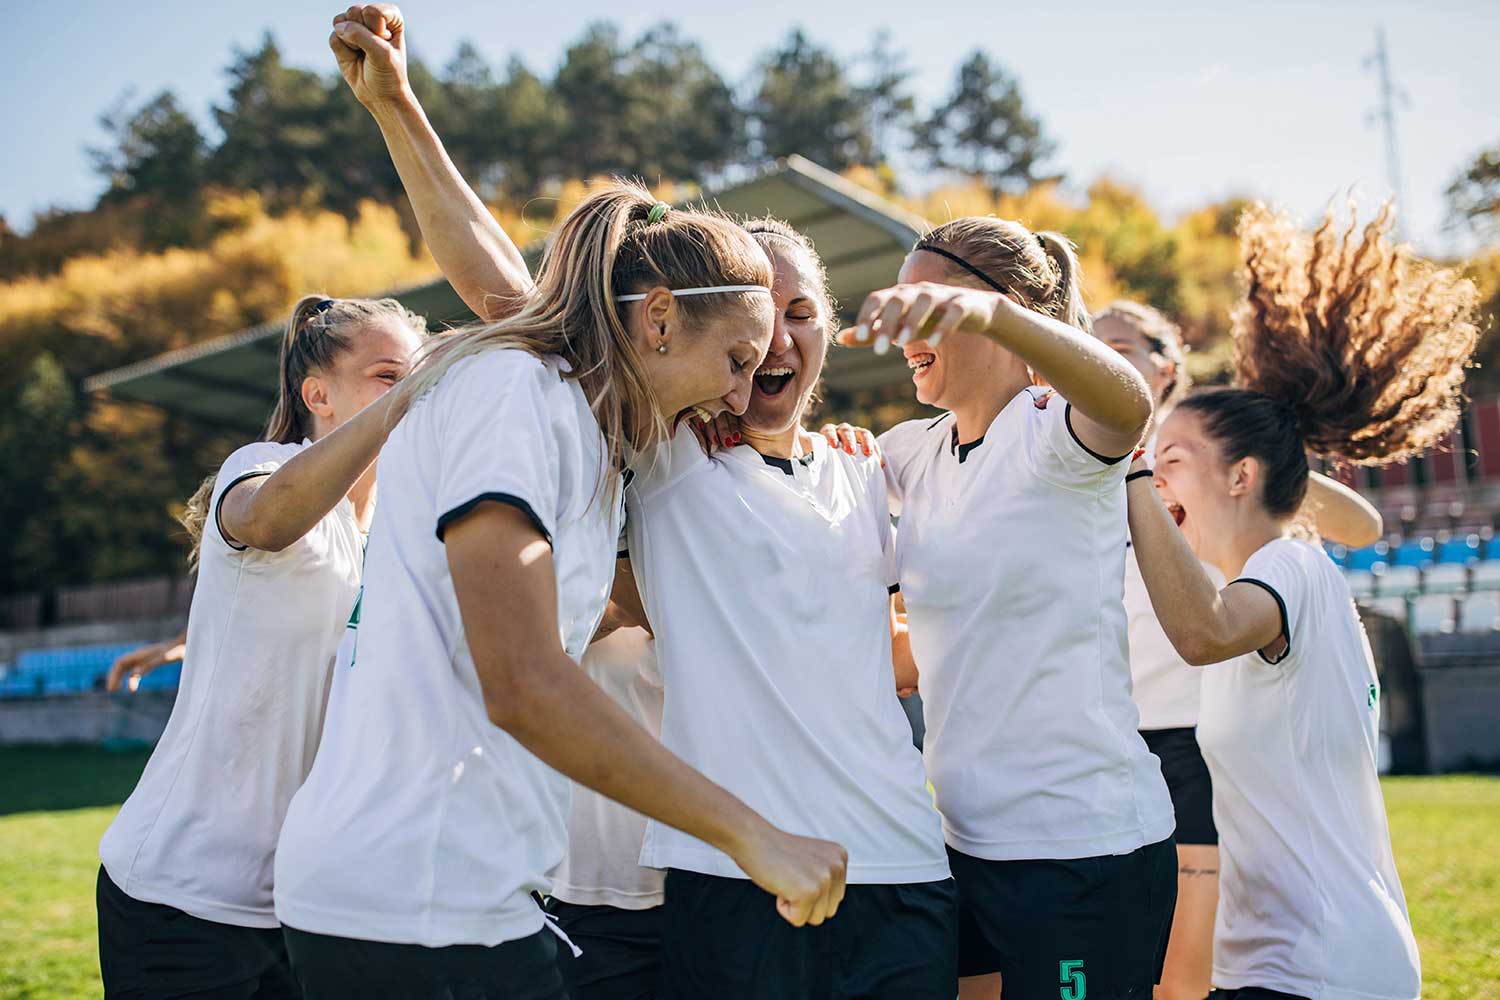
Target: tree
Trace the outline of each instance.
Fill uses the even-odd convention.
[[[1479,238],[1500,237],[1500,146],[1478,152],[1473,161],[1451,182],[1446,190],[1451,225],[1466,227]]]
[[[320,197],[337,186],[327,183],[343,161],[363,159],[363,154],[351,157],[351,150],[330,141],[331,127],[353,101],[333,101],[335,85],[341,91],[344,85],[310,71],[285,65],[275,41],[268,32],[257,51],[237,53],[227,73],[231,81],[226,103],[214,106],[213,115],[224,137],[210,159],[211,179],[229,188],[258,191],[275,208],[301,203],[307,194]]]
[[[744,118],[730,87],[707,60],[698,44],[685,40],[671,24],[660,24],[648,30],[626,53],[623,68],[627,104],[619,110],[637,156],[629,170],[650,180],[667,179],[700,181],[744,157]]]
[[[755,139],[754,152],[761,157],[780,157],[799,152],[829,169],[842,172],[852,166],[875,163],[877,146],[866,101],[868,95],[848,77],[834,54],[815,45],[800,29],[794,29],[781,48],[767,55],[759,65],[759,82],[749,109]]]
[[[880,164],[888,161],[898,140],[909,137],[914,123],[915,101],[908,84],[912,71],[906,62],[905,54],[892,46],[890,34],[883,30],[874,35],[869,52],[859,60],[865,68],[865,77],[859,88],[873,140],[873,156]]]
[[[114,142],[110,147],[89,149],[95,170],[110,184],[100,199],[100,206],[131,205],[140,224],[139,245],[154,249],[198,242],[210,236],[211,227],[203,206],[208,146],[194,119],[181,108],[172,92],[164,90],[133,113],[128,110],[128,94],[99,120]]]
[[[171,91],[163,91],[133,113],[126,111],[128,95],[100,118],[100,123],[113,140],[113,147],[89,149],[96,171],[107,179],[109,187],[102,198],[120,200],[136,195],[161,195],[179,197],[195,194],[202,188],[208,149],[206,141],[194,120],[182,109]]]
[[[594,23],[567,50],[550,89],[565,115],[558,138],[558,155],[574,176],[626,173],[640,160],[625,115],[631,95],[623,69],[626,54],[617,29],[613,24]]]
[[[952,95],[915,130],[916,145],[935,169],[952,170],[984,182],[994,191],[1024,187],[1038,180],[1037,167],[1054,153],[1055,145],[1044,136],[1041,121],[1027,111],[1017,81],[980,51],[975,51],[960,68]]]

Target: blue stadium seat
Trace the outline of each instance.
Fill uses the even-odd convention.
[[[1344,564],[1349,569],[1370,571],[1378,563],[1385,562],[1389,549],[1388,543],[1383,540],[1372,545],[1350,551]]]
[[[141,643],[130,643],[34,650],[18,655],[14,670],[0,684],[0,696],[17,697],[32,697],[40,695],[72,694],[101,689],[111,664],[122,654],[139,647]],[[142,680],[142,688],[168,690],[176,688],[180,675],[180,664],[168,664]]]
[[[1470,534],[1460,537],[1455,537],[1443,542],[1438,551],[1438,562],[1446,564],[1466,564],[1480,560],[1480,540],[1478,534]]]
[[[1432,537],[1423,537],[1419,539],[1413,539],[1403,542],[1397,550],[1391,563],[1396,566],[1405,566],[1424,567],[1432,563],[1434,558],[1435,543]]]

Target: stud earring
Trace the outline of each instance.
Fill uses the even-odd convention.
[[[662,354],[666,354],[668,349],[666,344],[662,342],[656,349],[657,353]]]

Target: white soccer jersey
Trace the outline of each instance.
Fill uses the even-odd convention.
[[[343,500],[298,541],[276,553],[227,542],[216,516],[225,490],[247,478],[269,475],[307,445],[258,442],[234,451],[219,470],[203,535],[180,685],[170,720],[138,784],[101,840],[100,855],[109,876],[126,894],[142,901],[168,905],[205,920],[247,927],[277,927],[272,901],[273,858],[285,809],[311,767],[319,739],[333,657],[358,590],[363,539],[350,501]]]
[[[542,913],[528,894],[548,887],[547,875],[564,856],[569,783],[490,721],[463,629],[442,539],[444,527],[486,499],[511,504],[529,515],[553,549],[560,646],[580,661],[602,615],[612,583],[621,505],[616,476],[603,468],[603,437],[578,383],[564,378],[565,363],[498,348],[461,361],[400,421],[381,454],[378,476],[380,502],[368,549],[361,615],[352,665],[339,669],[315,766],[288,811],[276,862],[276,911],[282,922],[300,930],[342,937],[430,946],[490,945],[527,936],[542,927]]]
[[[1134,700],[1140,713],[1140,729],[1161,730],[1196,726],[1203,669],[1187,664],[1177,652],[1161,627],[1142,578],[1134,549],[1127,543],[1124,585],[1124,604],[1127,614],[1129,652]],[[1223,587],[1224,579],[1218,569],[1203,562],[1204,569],[1217,586]],[[1154,464],[1156,439],[1154,434],[1146,443],[1146,463]]]
[[[662,743],[785,831],[837,841],[847,849],[849,883],[905,883],[941,880],[949,875],[940,827],[894,686],[889,626],[890,519],[878,461],[833,450],[816,434],[809,460],[787,462],[790,474],[744,446],[708,458],[685,430],[640,468],[631,488],[630,551],[654,633],[665,686]],[[649,822],[641,863],[727,877],[746,877],[728,856],[680,831]]]
[[[1322,1000],[1414,1000],[1420,993],[1420,962],[1391,848],[1382,793],[1377,776],[1379,689],[1369,645],[1343,576],[1320,549],[1286,537],[1272,541],[1252,555],[1240,576],[1269,590],[1282,608],[1289,648],[1274,664],[1254,652],[1205,669],[1198,737],[1214,783],[1214,818],[1220,834],[1221,871],[1214,951],[1214,985],[1225,988],[1257,986]]]
[[[1127,531],[1123,461],[1107,462],[1085,449],[1072,433],[1066,401],[1042,389],[1026,389],[1009,402],[986,431],[982,445],[956,446],[953,416],[903,423],[880,437],[894,506],[899,506],[897,557],[914,658],[919,665],[926,726],[924,753],[949,845],[965,854],[990,860],[1065,859],[1127,853],[1170,836],[1176,822],[1158,762],[1137,733],[1139,717],[1131,696],[1122,587]]]
[[[554,874],[551,896],[576,905],[601,905],[637,911],[660,905],[664,900],[664,872],[640,865],[640,854],[647,821],[644,816],[586,787],[574,783],[568,826],[568,849],[563,861]],[[593,643],[582,661],[583,669],[605,692],[655,737],[660,737],[663,702],[662,683],[651,636],[642,628],[623,628]]]

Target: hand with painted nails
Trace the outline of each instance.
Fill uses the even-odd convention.
[[[696,414],[686,417],[686,424],[698,440],[706,455],[712,455],[719,450],[726,450],[742,443],[739,418],[726,411],[706,421]]]
[[[989,333],[994,325],[997,313],[1009,300],[997,293],[938,283],[917,283],[895,286],[870,293],[858,313],[855,326],[842,332],[839,337],[840,344],[853,347],[871,346],[876,354],[886,354],[892,345],[900,347],[921,340],[934,347],[949,333],[956,331]]]
[[[880,452],[875,435],[867,429],[844,422],[837,424],[825,424],[819,431],[827,440],[831,447],[842,450],[851,455],[861,453],[866,456],[879,457],[882,468],[886,464],[883,456]]]

